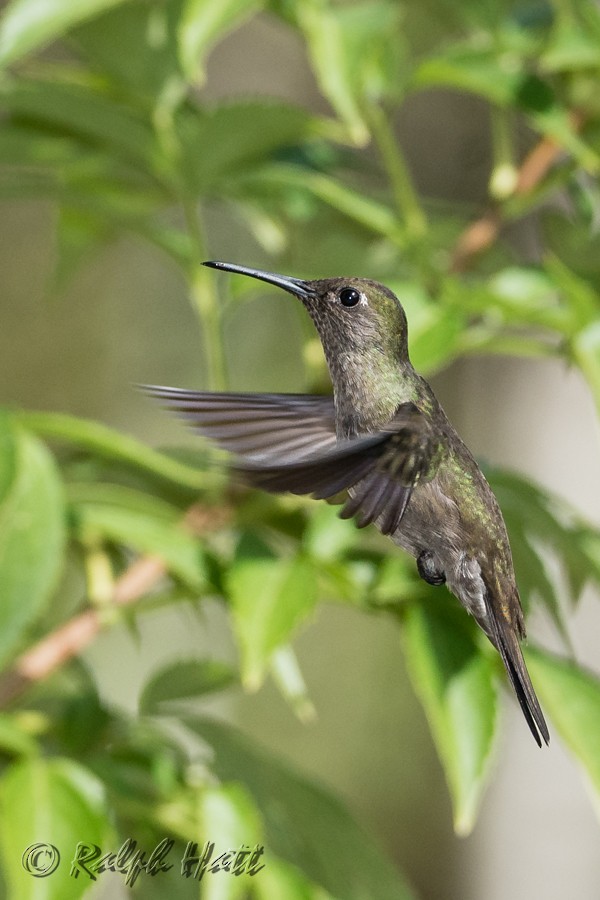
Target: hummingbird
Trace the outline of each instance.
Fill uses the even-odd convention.
[[[526,633],[507,532],[499,505],[476,460],[450,423],[427,381],[416,372],[409,359],[407,318],[398,297],[383,284],[356,276],[304,280],[225,262],[206,261],[207,267],[247,276],[278,287],[302,301],[320,336],[333,387],[333,397],[298,394],[211,393],[150,386],[148,391],[202,434],[236,456],[236,468],[252,485],[271,492],[289,492],[342,502],[341,518],[354,518],[358,528],[373,524],[415,558],[419,576],[432,586],[445,584],[476,621],[500,655],[531,733],[540,747],[549,741],[549,732],[519,646]]]

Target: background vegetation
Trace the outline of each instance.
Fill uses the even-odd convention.
[[[48,201],[55,240],[49,297],[59,294],[115,240],[133,236],[178,271],[198,321],[200,384],[220,390],[241,379],[251,342],[287,361],[289,382],[274,389],[327,390],[327,377],[316,339],[299,311],[284,309],[277,342],[254,319],[257,283],[219,276],[199,264],[214,256],[308,277],[345,272],[376,278],[396,290],[408,312],[413,364],[429,377],[465,355],[490,354],[561,359],[582,373],[600,409],[600,281],[597,172],[600,164],[600,14],[593,3],[429,3],[419,10],[388,0],[358,2],[217,0],[13,0],[0,19],[0,197],[8,204]],[[79,839],[116,849],[130,836],[149,849],[165,836],[175,839],[177,859],[188,841],[214,840],[217,847],[265,844],[267,866],[255,877],[185,880],[176,872],[139,879],[133,893],[218,898],[416,898],[378,843],[332,794],[214,713],[218,692],[256,691],[270,678],[301,721],[315,714],[292,643],[323,601],[347,604],[400,630],[407,671],[425,711],[448,784],[458,834],[471,831],[491,772],[504,679],[498,657],[454,602],[417,579],[414,565],[380,536],[336,519],[336,509],[296,498],[263,496],[231,485],[217,459],[200,446],[155,451],[129,433],[71,413],[35,410],[34,391],[28,408],[6,407],[0,421],[0,749],[2,754],[0,844],[7,897],[80,897],[90,882],[71,878],[66,863],[43,881],[24,873],[20,854],[34,841],[52,841],[66,856]],[[507,520],[524,604],[543,607],[565,645],[559,656],[530,643],[526,658],[552,728],[583,767],[593,794],[600,792],[600,680],[572,659],[567,616],[588,583],[600,583],[600,532],[560,498],[515,472],[488,470]],[[486,103],[492,158],[485,209],[466,203],[449,187],[444,199],[427,199],[416,188],[398,136],[406,106],[433,88],[471,94]],[[92,671],[77,658],[100,633],[126,625],[133,633],[160,608],[182,605],[202,615],[217,604],[225,609],[238,652],[236,664],[216,646],[151,670],[135,711],[120,710],[102,699]],[[294,34],[305,50],[320,94],[311,110],[274,97],[214,96],[205,66],[231,32],[258,13]],[[503,239],[507,227],[535,213],[538,247],[528,259]],[[81,357],[76,379],[112,378],[99,356]],[[140,362],[139,332],[146,324],[132,314],[126,339]],[[155,373],[146,359],[143,380],[178,381],[173,368]],[[81,317],[104,316],[81,294]],[[237,250],[245,232],[253,238],[246,259]],[[37,310],[34,327],[54,341]],[[55,409],[63,409],[64,386],[57,385]],[[130,384],[112,381],[116,397]],[[227,335],[241,337],[232,351]]]

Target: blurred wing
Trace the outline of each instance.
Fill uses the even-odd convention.
[[[330,498],[346,488],[350,494],[340,514],[344,519],[354,516],[360,528],[374,521],[384,534],[391,534],[398,528],[414,488],[421,478],[431,476],[439,445],[427,420],[411,402],[400,406],[385,431],[363,437],[337,442],[333,448],[320,453],[314,453],[299,462],[276,462],[264,464],[237,465],[237,469],[254,485],[270,491],[288,491],[299,494],[311,494],[317,498]]]
[[[414,488],[420,479],[430,473],[438,445],[428,421],[412,403],[401,404],[383,432],[343,441],[336,440],[334,403],[331,397],[285,394],[234,394],[199,392],[163,387],[148,386],[143,389],[171,410],[181,415],[194,429],[241,458],[235,469],[253,485],[269,491],[312,495],[319,499],[332,497],[346,489],[350,494],[340,514],[344,518],[355,516],[359,528],[375,521],[382,533],[391,534],[398,528]]]
[[[216,393],[190,391],[166,387],[144,386],[143,390],[174,412],[182,416],[192,428],[227,450],[251,462],[265,464],[283,459],[292,463],[311,455],[327,451],[336,445],[335,415],[332,397],[285,394]]]

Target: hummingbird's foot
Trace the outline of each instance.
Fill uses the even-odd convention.
[[[428,583],[432,585],[440,585],[446,583],[446,577],[444,571],[436,566],[434,560],[434,556],[432,552],[428,550],[423,550],[417,558],[417,567],[420,577]]]

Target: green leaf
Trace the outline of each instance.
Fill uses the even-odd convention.
[[[381,0],[335,6],[323,0],[302,0],[295,6],[295,13],[306,40],[313,69],[321,90],[346,126],[353,142],[358,146],[365,146],[371,137],[364,111],[366,104],[375,102],[381,95],[397,89],[399,83],[398,60],[402,55],[402,33],[398,26],[400,10],[397,4]]]
[[[517,107],[528,115],[537,129],[554,139],[574,156],[581,165],[591,171],[596,171],[600,162],[599,154],[578,135],[569,111],[559,103],[549,83],[533,73],[527,59],[512,51],[501,53],[492,36],[488,34],[484,38],[456,44],[441,54],[427,60],[418,67],[413,80],[416,87],[449,87],[477,94],[502,107]]]
[[[209,49],[223,35],[252,15],[264,5],[263,0],[221,0],[217,3],[212,0],[186,0],[179,27],[179,50],[182,68],[189,79],[203,80],[204,61]]]
[[[510,105],[519,91],[523,78],[522,62],[509,57],[498,57],[490,34],[483,37],[479,35],[477,43],[461,42],[425,61],[417,68],[412,80],[416,87],[448,87],[478,94],[502,106]]]
[[[220,852],[218,848],[237,850],[244,847],[257,852],[253,860],[249,856],[246,861],[255,868],[255,875],[244,872],[240,875],[221,879],[210,877],[203,883],[202,900],[236,900],[241,897],[246,898],[249,890],[265,865],[265,859],[260,850],[264,847],[262,837],[262,823],[252,797],[239,782],[230,782],[214,788],[210,787],[203,790],[200,799],[200,812],[202,833],[210,837],[210,843],[214,842],[216,852]]]
[[[587,381],[593,394],[598,411],[600,414],[600,321],[596,321],[578,333],[572,342],[572,352],[575,359]]]
[[[208,743],[215,753],[211,768],[222,781],[239,781],[250,792],[263,818],[265,845],[268,851],[299,869],[313,882],[328,891],[332,896],[353,900],[409,900],[414,896],[400,874],[378,848],[370,836],[357,825],[341,803],[320,787],[226,725],[205,719],[185,718],[184,724]]]
[[[80,841],[105,847],[108,834],[108,823],[102,787],[91,772],[69,759],[54,758],[47,760],[35,757],[13,764],[4,774],[0,782],[0,851],[3,861],[3,872],[8,882],[12,900],[77,900],[91,885],[86,875],[75,878],[70,875],[70,862]],[[25,853],[26,849],[37,843],[50,844],[58,851],[60,859],[56,870],[43,879],[27,872],[22,859],[32,868],[48,866],[55,855],[53,850]]]
[[[177,116],[177,129],[182,151],[181,163],[186,184],[200,194],[219,188],[219,192],[234,184],[237,176],[249,177],[253,169],[271,159],[276,152],[299,143],[319,132],[319,121],[300,108],[273,100],[264,99],[259,101],[241,101],[224,103],[209,111],[187,108]]]
[[[299,166],[275,163],[260,170],[257,174],[237,179],[243,188],[250,187],[264,194],[265,189],[293,189],[308,193],[367,229],[392,240],[401,247],[405,244],[404,236],[398,225],[398,220],[391,208],[372,199],[355,188],[345,185],[341,180]]]
[[[468,834],[473,827],[483,792],[489,778],[498,719],[498,697],[495,661],[491,654],[483,654],[477,645],[473,624],[457,602],[447,597],[438,600],[429,595],[423,602],[410,604],[405,614],[404,643],[408,670],[416,692],[423,704],[437,749],[444,768],[453,803],[455,831],[462,836]]]
[[[109,8],[124,2],[124,0],[50,0],[13,0],[4,11],[0,24],[0,66],[6,66],[16,61],[26,54],[38,49],[56,38],[60,37],[72,27],[88,19]]]
[[[33,737],[27,732],[23,726],[23,719],[28,715],[25,713],[21,720],[17,715],[13,715],[5,713],[0,713],[0,752],[13,755],[33,755],[37,750],[37,744]]]
[[[578,276],[572,271],[556,256],[552,255],[545,260],[545,268],[555,285],[559,290],[562,296],[562,300],[570,315],[571,323],[571,335],[587,326],[595,323],[600,315],[600,297],[597,292],[587,280]]]
[[[149,98],[154,102],[165,102],[169,99],[183,99],[185,86],[177,55],[177,29],[185,0],[170,0],[166,3],[135,3],[129,2],[102,15],[76,29],[72,36],[72,42],[92,67],[136,97]]]
[[[598,20],[597,11],[590,4],[590,11],[594,17],[596,26],[595,31],[589,28],[589,21],[584,28],[577,22],[569,18],[559,20],[544,50],[539,59],[540,67],[547,72],[565,72],[569,74],[578,69],[598,69],[600,65],[600,24]]]
[[[597,807],[600,811],[600,755],[597,750],[600,745],[600,679],[594,674],[567,660],[562,659],[546,651],[530,648],[526,653],[527,664],[541,701],[563,741],[582,765],[596,796]]]
[[[11,423],[10,417],[0,411],[0,560],[0,665],[4,664],[21,641],[24,632],[45,606],[56,584],[62,566],[66,535],[64,505],[60,480],[53,458],[37,439]]]
[[[193,701],[206,694],[220,691],[236,682],[236,673],[228,664],[215,660],[188,660],[174,663],[154,673],[144,687],[139,702],[140,715],[160,715],[170,711],[164,708],[176,703]]]
[[[585,584],[591,579],[600,580],[600,571],[593,547],[600,537],[598,530],[583,522],[558,498],[516,473],[496,469],[488,472],[489,480],[501,506],[512,536],[516,536],[518,545],[519,536],[525,532],[528,544],[533,539],[548,544],[563,566],[573,600],[578,599]],[[550,600],[549,606],[553,616],[556,599],[552,599],[544,588],[544,583],[537,578],[541,573],[535,565],[535,559],[529,566],[525,552],[519,574],[524,576],[530,587],[539,591],[542,597]],[[550,591],[556,596],[550,584]]]
[[[257,900],[272,900],[275,896],[279,900],[335,900],[332,894],[319,887],[312,885],[297,868],[284,862],[277,858],[273,858],[271,854],[268,859],[268,863],[253,886]]]
[[[261,685],[274,651],[287,643],[292,633],[312,612],[317,600],[317,583],[315,570],[309,562],[301,557],[285,559],[264,556],[256,557],[239,555],[231,566],[226,579],[227,590],[232,604],[233,625],[241,651],[242,677],[247,688],[254,691]]]
[[[303,544],[307,553],[316,560],[327,562],[337,560],[347,551],[358,543],[360,539],[360,534],[354,523],[339,518],[339,507],[327,504],[321,504],[315,509],[303,534]]]
[[[135,439],[116,430],[97,422],[59,413],[21,411],[14,414],[16,419],[21,422],[28,428],[45,438],[66,442],[103,458],[125,464],[146,473],[193,490],[201,491],[217,485],[219,476],[215,473],[209,473],[182,463],[148,447]]]
[[[80,485],[71,487],[69,493],[77,530],[84,541],[102,538],[136,550],[144,554],[152,554],[161,558],[171,572],[181,579],[193,590],[200,590],[205,584],[206,576],[201,543],[183,524],[180,511],[175,507],[150,495],[128,488],[111,485]]]
[[[295,654],[291,646],[287,645],[276,650],[271,657],[270,671],[274,682],[284,698],[300,721],[306,723],[315,719],[316,713],[314,706],[309,696],[307,688]]]
[[[146,118],[137,110],[115,102],[99,86],[56,78],[43,80],[4,78],[0,84],[0,99],[5,107],[16,119],[34,123],[43,129],[52,129],[61,136],[74,136],[85,144],[89,154],[89,145],[99,148],[105,153],[109,151],[121,160],[139,167],[144,171],[152,170],[156,152],[154,136]]]

